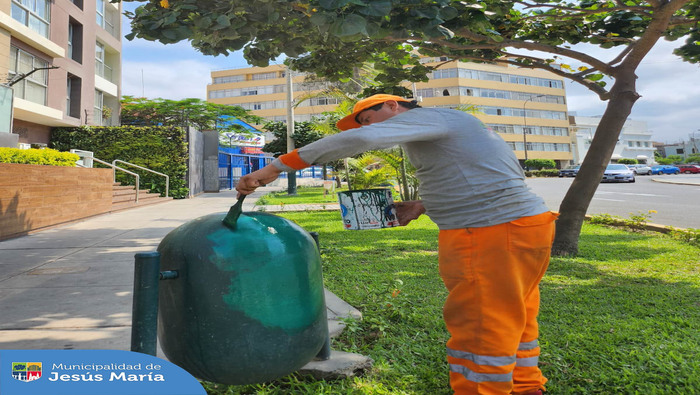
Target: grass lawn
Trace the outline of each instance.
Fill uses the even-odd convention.
[[[541,368],[550,381],[547,385],[550,394],[700,394],[700,248],[654,233],[639,233],[585,223],[581,237],[579,257],[553,259],[541,286],[542,304],[540,319]],[[446,293],[437,271],[437,227],[424,216],[407,227],[364,231],[344,231],[338,212],[288,212],[281,215],[320,235],[325,286],[364,314],[362,322],[348,321],[346,331],[332,343],[333,349],[360,353],[375,359],[374,367],[363,376],[327,382],[291,375],[271,383],[243,386],[205,385],[209,394],[410,394],[431,395],[450,394],[444,344],[448,337],[440,314]]]
[[[338,188],[335,191],[324,196],[322,187],[306,187],[302,186],[297,188],[297,195],[287,195],[286,189],[283,191],[270,193],[262,197],[256,201],[256,205],[304,204],[327,203],[337,203],[338,199],[335,192],[346,191],[348,187]]]

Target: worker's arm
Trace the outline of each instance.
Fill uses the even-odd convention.
[[[240,179],[236,185],[236,189],[239,193],[239,195],[248,195],[255,191],[256,188],[263,186],[277,179],[282,170],[279,169],[271,164],[270,164],[256,171],[250,173],[240,178]]]

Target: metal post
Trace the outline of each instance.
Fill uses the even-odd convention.
[[[527,132],[526,109],[527,103],[535,98],[542,97],[546,95],[540,94],[541,95],[531,96],[525,101],[523,105],[523,116],[524,124],[523,128],[524,158],[523,167],[524,165],[525,170],[529,170],[528,166],[524,163],[528,160],[527,143],[527,137],[526,139]]]
[[[135,255],[135,265],[133,299],[132,316],[131,351],[138,352],[156,356],[157,334],[158,290],[158,284],[160,276],[160,252],[150,252],[148,253],[139,253]]]
[[[287,115],[286,119],[287,123],[287,153],[292,152],[295,148],[293,136],[295,130],[294,115],[293,85],[292,70],[288,67],[286,68],[287,96]],[[296,175],[294,171],[291,172],[288,172],[288,184],[287,191],[288,195],[297,195]]]
[[[317,360],[326,360],[330,359],[331,352],[330,341],[330,333],[326,329],[326,337],[324,343],[322,347],[319,351],[315,358]],[[316,232],[309,232],[312,237],[316,243],[320,255],[320,249],[319,234]],[[324,305],[324,317],[327,325],[327,310]]]

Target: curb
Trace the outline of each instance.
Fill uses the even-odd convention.
[[[639,225],[640,229],[652,231],[665,234],[671,233],[672,230],[678,230],[682,231],[687,229],[683,228],[679,228],[658,224],[648,223],[644,223]],[[624,227],[630,227],[626,220],[617,220],[613,219],[611,224],[608,225]],[[585,215],[585,220],[590,221],[593,216],[589,215]]]

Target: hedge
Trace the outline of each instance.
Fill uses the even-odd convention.
[[[62,152],[52,149],[24,149],[0,147],[0,163],[32,164],[39,165],[45,165],[71,167],[75,167],[79,156],[68,152]]]
[[[188,194],[186,177],[188,158],[186,135],[182,128],[174,127],[151,126],[147,127],[131,126],[122,126],[118,127],[97,127],[57,128],[52,131],[50,146],[62,150],[79,149],[93,152],[95,158],[111,163],[115,159],[126,161],[161,173],[167,174],[170,178],[170,184],[169,195],[174,198],[186,198]],[[165,178],[139,169],[132,166],[116,164],[140,175],[140,187],[164,195],[165,191]],[[125,173],[117,171],[117,181],[130,185],[134,185],[134,177]],[[99,163],[94,163],[94,167],[103,167]]]
[[[544,170],[539,170],[525,171],[526,178],[527,177],[558,177],[559,171],[560,170],[554,169],[542,169]]]

